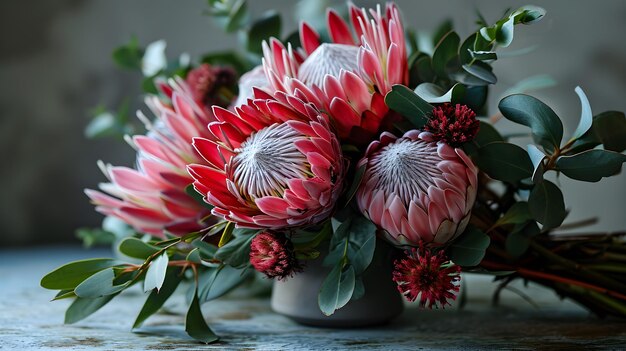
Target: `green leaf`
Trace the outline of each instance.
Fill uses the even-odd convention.
[[[479,79],[489,84],[494,84],[497,82],[497,78],[493,73],[489,65],[480,61],[477,61],[472,64],[464,64],[462,67],[466,72]]]
[[[533,221],[525,223],[521,223],[516,226],[512,232],[507,235],[505,246],[507,251],[512,257],[517,258],[521,257],[528,249],[530,244],[530,238],[539,234],[540,232],[538,225]]]
[[[230,51],[223,51],[221,52],[213,52],[209,54],[202,56],[201,61],[203,63],[207,63],[213,65],[221,65],[230,66],[233,68],[241,75],[252,69],[252,65],[246,59],[236,52]]]
[[[230,33],[242,28],[248,16],[247,8],[247,4],[245,0],[238,0],[231,8],[231,10],[228,16],[228,19],[224,28],[226,32]]]
[[[64,324],[72,324],[77,322],[87,317],[95,312],[105,305],[114,298],[116,294],[95,298],[85,298],[77,297],[68,308],[65,313],[65,317]]]
[[[146,259],[150,256],[156,253],[159,249],[158,247],[151,245],[137,238],[133,237],[129,237],[120,242],[118,249],[121,253],[127,256],[134,258],[142,259]]]
[[[247,33],[247,43],[246,47],[248,51],[261,55],[262,55],[262,46],[261,44],[263,40],[267,40],[271,37],[279,38],[281,29],[281,18],[279,13],[274,10],[271,10],[262,15],[262,17],[254,21]]]
[[[82,240],[84,248],[90,248],[94,246],[103,245],[110,245],[114,243],[116,238],[115,234],[100,228],[79,228],[76,232],[76,237]]]
[[[456,84],[446,92],[439,86],[435,84],[431,83],[422,83],[416,87],[414,91],[417,95],[425,101],[429,103],[436,103],[455,102],[459,100],[464,94],[465,88],[462,84]]]
[[[201,256],[205,259],[213,259],[218,249],[218,247],[212,244],[205,242],[200,239],[192,241],[192,246],[193,246],[199,249],[200,251]]]
[[[448,62],[458,55],[458,51],[460,43],[460,39],[457,33],[450,31],[442,38],[436,46],[433,53],[432,60],[432,66],[435,73],[440,77],[447,77],[446,66]]]
[[[537,183],[543,180],[544,168],[544,161],[547,157],[542,151],[538,149],[535,145],[530,144],[526,147],[533,166],[532,182]]]
[[[366,163],[364,163],[356,169],[356,171],[350,187],[347,193],[346,192],[346,197],[345,206],[347,206],[350,202],[356,193],[360,185],[363,178],[363,176],[366,170]]]
[[[516,145],[504,142],[492,142],[480,148],[475,156],[475,161],[478,167],[492,178],[498,180],[513,183],[532,176],[533,172],[533,165],[526,151]]]
[[[115,294],[126,288],[130,283],[130,281],[119,285],[114,285],[114,280],[116,277],[113,268],[108,268],[94,274],[82,282],[74,289],[74,293],[79,297],[84,298],[95,298]]]
[[[575,89],[575,90],[581,102],[581,114],[578,126],[572,136],[572,140],[577,139],[584,135],[591,127],[593,122],[593,116],[591,108],[587,97],[583,90],[578,86]]]
[[[478,265],[482,260],[485,254],[485,252],[490,243],[490,238],[483,232],[477,228],[471,227],[466,230],[464,234],[463,234],[452,243],[448,249],[448,255],[452,262],[461,266],[467,266],[469,267]]]
[[[119,47],[114,50],[112,54],[113,61],[120,67],[126,69],[137,70],[141,70],[141,64],[144,51],[141,47],[140,49],[138,42],[136,38],[132,38],[128,44]]]
[[[322,226],[312,227],[310,231],[306,231],[301,229],[296,231],[290,238],[293,244],[296,251],[308,249],[315,248],[322,242],[333,234],[332,226],[330,220],[326,220]]]
[[[500,134],[493,125],[489,123],[484,121],[480,121],[480,125],[478,134],[476,136],[473,141],[478,147],[482,147],[494,142],[504,142],[504,140]]]
[[[169,258],[167,253],[163,253],[151,262],[145,276],[144,283],[144,292],[150,291],[156,288],[157,291],[160,290],[164,282],[167,269],[169,262]]]
[[[485,60],[496,60],[497,56],[496,52],[492,51],[473,51],[471,50],[469,51],[471,58],[482,61]]]
[[[328,266],[334,265],[338,262],[343,262],[347,259],[353,266],[357,275],[361,275],[370,264],[374,254],[375,248],[376,226],[369,220],[362,216],[355,216],[348,219],[342,223],[335,231],[330,243],[328,256],[324,259],[324,264]]]
[[[105,269],[121,264],[119,262],[113,259],[105,258],[95,258],[71,262],[58,268],[44,276],[40,283],[43,288],[55,290],[73,290],[83,281],[94,274]]]
[[[521,201],[513,204],[509,209],[503,216],[498,219],[494,225],[496,227],[508,224],[517,224],[524,223],[531,219],[532,219],[529,208],[528,203],[523,201]]]
[[[544,181],[534,186],[530,193],[528,201],[530,212],[534,219],[543,225],[543,230],[557,227],[562,223],[565,218],[567,213],[566,211],[562,191],[553,183],[544,179]]]
[[[440,42],[443,37],[453,30],[453,23],[452,19],[446,19],[437,27],[433,34],[432,39],[432,45],[435,46]]]
[[[115,117],[111,112],[105,111],[93,117],[93,118],[86,127],[84,133],[87,138],[96,138],[117,135],[119,128],[117,121]]]
[[[568,154],[573,154],[590,149],[600,144],[603,144],[604,149],[617,152],[621,152],[626,150],[626,118],[623,112],[613,111],[607,111],[594,116],[592,126],[588,132],[575,142]]]
[[[199,286],[198,288],[200,301],[205,302],[216,299],[231,291],[252,275],[252,270],[245,270],[237,269],[227,265],[223,265],[217,268],[209,270],[202,274],[199,280]]]
[[[626,161],[626,155],[611,151],[594,149],[570,156],[562,156],[557,159],[556,165],[559,171],[570,178],[583,181],[592,182],[596,182],[600,180],[604,177],[608,177],[617,174],[621,171],[622,164]]]
[[[208,344],[216,341],[219,339],[210,328],[207,324],[201,312],[197,289],[197,286],[193,298],[185,318],[185,332],[191,337],[197,340]]]
[[[549,153],[559,148],[563,135],[563,126],[561,121],[551,108],[536,98],[527,95],[519,94],[515,94],[507,97],[501,100],[498,107],[505,118],[517,123],[530,127],[532,132],[533,138],[536,143],[542,145]]]
[[[404,116],[418,129],[422,128],[428,121],[426,115],[432,112],[433,107],[421,98],[408,87],[399,84],[393,86],[391,91],[389,91],[385,97],[385,102],[389,108],[399,113]]]
[[[495,39],[498,44],[503,47],[508,47],[512,43],[514,35],[514,19],[515,18],[511,17],[504,21],[499,21],[496,27]]]
[[[544,17],[546,13],[545,9],[538,6],[532,5],[526,5],[521,7],[517,10],[511,15],[515,18],[515,23],[530,24],[536,22],[540,20]]]
[[[73,290],[60,290],[51,301],[54,301],[69,298],[77,297]]]
[[[417,56],[413,65],[411,65],[411,77],[417,82],[431,82],[436,78],[435,73],[432,68],[432,61],[431,57],[425,54],[421,53],[417,53]]]
[[[182,279],[181,270],[177,268],[168,269],[165,280],[160,290],[153,290],[148,296],[132,327],[133,329],[141,326],[145,320],[158,311],[177,288]]]
[[[235,225],[233,222],[227,222],[227,223],[222,233],[220,240],[217,247],[221,247],[227,244],[232,238]]]
[[[241,268],[249,264],[250,244],[254,236],[260,231],[256,230],[254,231],[250,231],[244,232],[240,235],[234,235],[236,237],[223,246],[219,248],[215,254],[215,258],[229,265],[237,268]],[[242,230],[235,228],[235,234]]]
[[[334,267],[323,282],[318,295],[318,304],[320,309],[324,315],[329,316],[333,314],[338,309],[344,306],[351,300],[355,287],[355,273],[354,268],[350,264],[344,269],[343,264],[340,262],[334,266]]]

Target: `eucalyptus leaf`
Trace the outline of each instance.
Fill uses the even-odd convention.
[[[399,113],[404,116],[413,124],[416,129],[422,128],[427,122],[427,114],[432,113],[433,106],[418,96],[417,94],[407,87],[399,84],[393,86],[391,91],[389,91],[385,97],[385,102],[389,108]]]
[[[148,296],[132,327],[133,329],[141,326],[145,320],[158,311],[177,288],[182,279],[181,269],[177,268],[169,268],[166,274],[164,282],[160,290],[153,290]]]
[[[499,21],[496,27],[495,39],[498,44],[503,47],[508,47],[512,43],[514,35],[514,26],[515,22],[514,17],[510,17],[503,21]]]
[[[464,64],[462,67],[466,72],[479,79],[489,84],[495,84],[497,81],[497,77],[493,73],[489,65],[480,61],[477,61],[472,64]]]
[[[231,291],[238,286],[248,278],[251,276],[252,271],[239,269],[226,265],[222,265],[222,266],[209,270],[200,277],[198,290],[199,292],[199,298],[201,302],[207,302],[218,298]]]
[[[249,15],[247,11],[247,2],[244,0],[237,0],[231,8],[224,28],[226,32],[233,32],[242,28]]]
[[[556,81],[551,77],[547,75],[535,75],[523,79],[517,82],[509,88],[502,94],[501,98],[511,95],[516,94],[521,94],[536,90],[542,89],[554,86],[556,85]]]
[[[96,298],[85,298],[77,297],[67,309],[65,313],[65,317],[64,324],[72,324],[84,319],[98,310],[112,300],[117,294],[113,294]]]
[[[563,195],[560,189],[553,183],[545,179],[544,181],[534,186],[530,193],[528,201],[530,212],[534,219],[543,225],[543,230],[558,227],[563,221],[567,214],[565,207]]]
[[[532,237],[538,235],[540,232],[538,225],[534,221],[530,221],[525,223],[521,223],[516,226],[511,233],[508,234],[506,240],[505,245],[507,252],[514,258],[518,258],[522,256],[528,249],[530,245],[530,241]]]
[[[458,238],[451,244],[447,251],[449,257],[451,261],[458,265],[470,267],[478,265],[482,260],[485,254],[486,250],[490,243],[490,238],[485,233],[478,229],[473,227],[470,227]]]
[[[261,55],[262,55],[262,42],[269,39],[271,37],[279,38],[281,30],[281,18],[279,13],[274,10],[270,10],[262,15],[260,18],[254,21],[247,32],[247,43],[246,47],[248,51]]]
[[[417,86],[414,91],[417,95],[425,101],[429,103],[443,103],[455,101],[458,101],[463,94],[465,89],[463,85],[458,83],[456,84],[446,92],[439,86],[435,84],[425,82]]]
[[[521,201],[513,204],[505,214],[496,221],[494,227],[500,226],[508,224],[517,224],[524,223],[533,218],[530,213],[528,202]]]
[[[480,148],[474,158],[478,167],[493,179],[514,183],[523,179],[533,176],[533,165],[527,152],[516,145],[504,142],[492,142]]]
[[[551,108],[536,98],[522,94],[516,94],[504,98],[500,102],[498,106],[503,116],[512,121],[530,127],[535,142],[543,146],[546,151],[551,152],[559,148],[563,135],[563,126],[561,121]]]
[[[573,134],[572,139],[577,139],[584,135],[591,127],[593,122],[593,116],[589,101],[586,95],[582,89],[578,85],[575,90],[581,102],[581,114],[578,126],[577,127]]]
[[[82,282],[89,277],[98,272],[103,270],[120,264],[121,263],[113,259],[105,258],[95,258],[71,262],[60,267],[49,273],[43,277],[40,283],[43,288],[57,290],[73,290]]]
[[[233,267],[240,268],[248,265],[249,263],[250,243],[258,231],[259,230],[239,235],[235,235],[233,239],[223,246],[219,248],[215,254],[215,258]]]
[[[440,77],[447,77],[446,67],[449,61],[458,55],[458,51],[460,43],[460,39],[457,33],[450,31],[441,39],[435,48],[433,53],[432,60],[432,66],[435,73]]]
[[[219,339],[207,324],[201,312],[199,298],[198,299],[197,288],[185,317],[185,330],[188,335],[193,338],[204,343],[209,343],[217,341]]]
[[[152,290],[156,288],[157,291],[160,290],[164,282],[167,269],[169,262],[169,258],[167,253],[163,253],[151,262],[149,267],[146,273],[144,283],[144,291],[147,292]]]
[[[573,179],[590,182],[596,182],[605,177],[613,176],[621,171],[622,165],[626,160],[626,155],[611,151],[595,149],[570,156],[562,156],[557,159],[556,164],[558,170],[568,177]]]
[[[626,118],[623,112],[615,111],[607,111],[594,116],[591,128],[581,137],[576,141],[567,153],[569,155],[579,153],[591,149],[602,143],[604,150],[619,152],[626,150]]]
[[[543,180],[544,168],[544,161],[547,157],[542,151],[538,149],[535,145],[529,144],[527,146],[527,150],[534,169],[533,170],[532,179],[535,184]]]
[[[114,280],[116,277],[113,268],[108,268],[94,274],[82,282],[74,289],[74,293],[79,297],[84,298],[95,298],[115,294],[126,288],[130,283],[130,281],[119,285],[114,285]]]
[[[130,237],[125,239],[119,244],[118,249],[121,253],[127,256],[134,258],[142,259],[146,259],[150,256],[158,252],[159,248],[155,246],[149,244],[137,238],[133,237]]]
[[[334,266],[334,267],[323,282],[318,295],[318,304],[321,311],[324,315],[329,316],[333,314],[338,309],[344,306],[351,300],[355,287],[355,272],[353,267],[349,264],[344,270],[344,265],[340,262]]]

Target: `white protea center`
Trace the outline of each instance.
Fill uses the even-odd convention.
[[[319,46],[301,65],[298,72],[298,79],[309,86],[316,85],[319,87],[323,87],[324,77],[327,75],[338,77],[341,70],[350,71],[356,71],[358,67],[357,62],[357,58],[359,51],[359,46],[331,43],[324,43]]]
[[[437,142],[429,132],[410,131],[400,138],[386,132],[382,134],[380,140],[374,142],[369,146],[365,156],[357,166],[366,168],[356,199],[359,207],[365,216],[382,229],[389,241],[394,244],[416,246],[421,242],[438,245],[445,244],[462,233],[469,221],[472,207],[475,201],[477,189],[477,168],[461,149],[456,149],[442,142]]]
[[[390,144],[381,149],[380,152],[370,158],[368,172],[376,179],[375,186],[378,190],[388,194],[394,193],[399,196],[405,206],[409,206],[410,202],[419,200],[419,195],[428,191],[429,186],[435,185],[435,180],[441,176],[441,171],[437,166],[441,160],[437,155],[437,145],[433,143],[415,142],[409,139],[401,139],[395,143]]]
[[[287,181],[294,178],[305,179],[310,177],[310,165],[305,155],[295,147],[294,141],[305,137],[302,134],[292,128],[287,123],[272,125],[254,133],[235,150],[237,154],[231,162],[232,178],[242,197],[253,200],[266,196],[282,196],[288,186]]]

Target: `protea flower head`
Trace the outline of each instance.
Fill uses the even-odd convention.
[[[432,133],[437,140],[442,140],[453,147],[457,147],[469,141],[473,140],[478,132],[480,124],[476,117],[475,112],[465,105],[458,104],[454,105],[446,103],[439,106],[434,107],[432,113],[430,114],[428,123],[424,127],[425,130]]]
[[[327,117],[310,104],[292,96],[277,94],[279,100],[274,100],[268,95],[257,89],[257,99],[251,99],[233,112],[214,106],[214,112],[218,121],[208,125],[215,138],[194,138],[193,145],[206,162],[192,164],[187,168],[194,179],[194,188],[205,197],[205,201],[214,206],[213,214],[234,222],[240,227],[277,229],[315,224],[328,217],[341,190],[344,172],[344,162],[338,140],[329,128]]]
[[[445,244],[462,233],[470,219],[470,212],[475,201],[477,190],[477,169],[467,155],[460,149],[456,149],[441,141],[436,141],[430,132],[408,131],[400,139],[387,132],[382,134],[380,140],[372,142],[357,167],[366,167],[362,181],[356,195],[358,205],[363,214],[382,229],[386,237],[392,244],[416,246],[421,242],[435,246]]]
[[[205,109],[197,103],[191,92],[191,88],[181,79],[170,80],[171,103],[165,103],[155,96],[147,97],[146,102],[156,117],[154,123],[139,112],[138,115],[149,131],[147,135],[137,135],[128,140],[137,150],[137,169],[100,164],[102,170],[110,183],[99,184],[101,191],[86,189],[85,192],[96,206],[96,210],[106,215],[119,218],[141,232],[160,236],[165,231],[181,235],[204,228],[213,219],[209,218],[210,212],[184,191],[194,181],[185,170],[188,163],[202,161],[189,142],[196,136],[212,137],[205,125],[215,120],[212,114],[207,114]]]
[[[329,9],[327,16],[328,29],[332,43],[320,43],[320,38],[313,28],[303,22],[300,27],[300,38],[303,48],[295,51],[290,46],[286,47],[275,39],[263,44],[264,56],[263,64],[272,89],[296,95],[315,95],[309,102],[318,104],[330,113],[340,138],[360,145],[374,137],[381,128],[386,129],[390,127],[392,114],[384,103],[384,97],[394,84],[408,84],[407,58],[404,31],[398,10],[394,3],[389,3],[384,14],[379,5],[376,10],[370,9],[369,13],[350,4],[350,26],[335,12]],[[302,84],[311,90],[313,94],[303,93]]]
[[[439,250],[436,254],[427,249],[420,243],[418,248],[414,247],[405,251],[406,256],[394,262],[393,280],[397,283],[398,290],[405,296],[407,300],[412,302],[419,298],[419,303],[421,307],[426,307],[431,308],[437,306],[444,307],[450,304],[449,300],[456,300],[456,294],[459,290],[459,286],[461,267],[453,264],[446,258],[443,250]]]
[[[264,231],[253,238],[250,247],[250,262],[257,271],[263,273],[269,278],[277,278],[281,280],[291,276],[295,273],[303,270],[295,255],[293,244],[285,235],[269,231]]]

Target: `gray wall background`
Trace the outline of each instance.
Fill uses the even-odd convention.
[[[0,245],[34,245],[73,240],[74,229],[80,226],[97,226],[102,218],[92,210],[82,190],[104,180],[94,163],[99,159],[116,164],[132,165],[134,154],[128,146],[113,140],[86,140],[83,136],[89,109],[101,102],[109,106],[117,106],[124,96],[138,95],[137,76],[117,70],[110,59],[111,50],[134,35],[144,44],[163,38],[168,42],[167,52],[173,57],[185,51],[194,56],[206,51],[237,47],[236,36],[226,36],[204,16],[205,1],[143,0],[126,1],[38,0],[3,0],[0,4],[0,154]],[[559,83],[557,87],[532,93],[552,106],[565,122],[566,134],[574,130],[581,109],[573,87],[581,85],[589,97],[594,112],[626,109],[626,1],[576,1],[536,1],[549,11],[546,19],[537,25],[516,28],[516,38],[509,51],[537,45],[536,50],[524,56],[503,59],[494,65],[499,82],[492,92],[490,105],[493,112],[499,95],[518,80],[535,74],[548,73]],[[568,207],[572,209],[569,221],[600,215],[601,221],[587,230],[626,230],[626,173],[597,184],[591,184],[560,179]],[[445,18],[451,17],[462,37],[474,30],[474,10],[478,7],[489,21],[495,21],[507,7],[514,8],[524,4],[518,1],[441,0],[436,2],[399,0],[407,25],[422,30],[431,30]],[[274,7],[291,19],[294,6],[293,0],[249,1],[255,14]],[[283,24],[285,34],[295,28],[295,21],[290,20]],[[141,97],[132,100],[136,107],[141,107]],[[372,5],[374,1],[355,1],[360,5]],[[516,128],[503,123],[501,128],[512,130]]]

